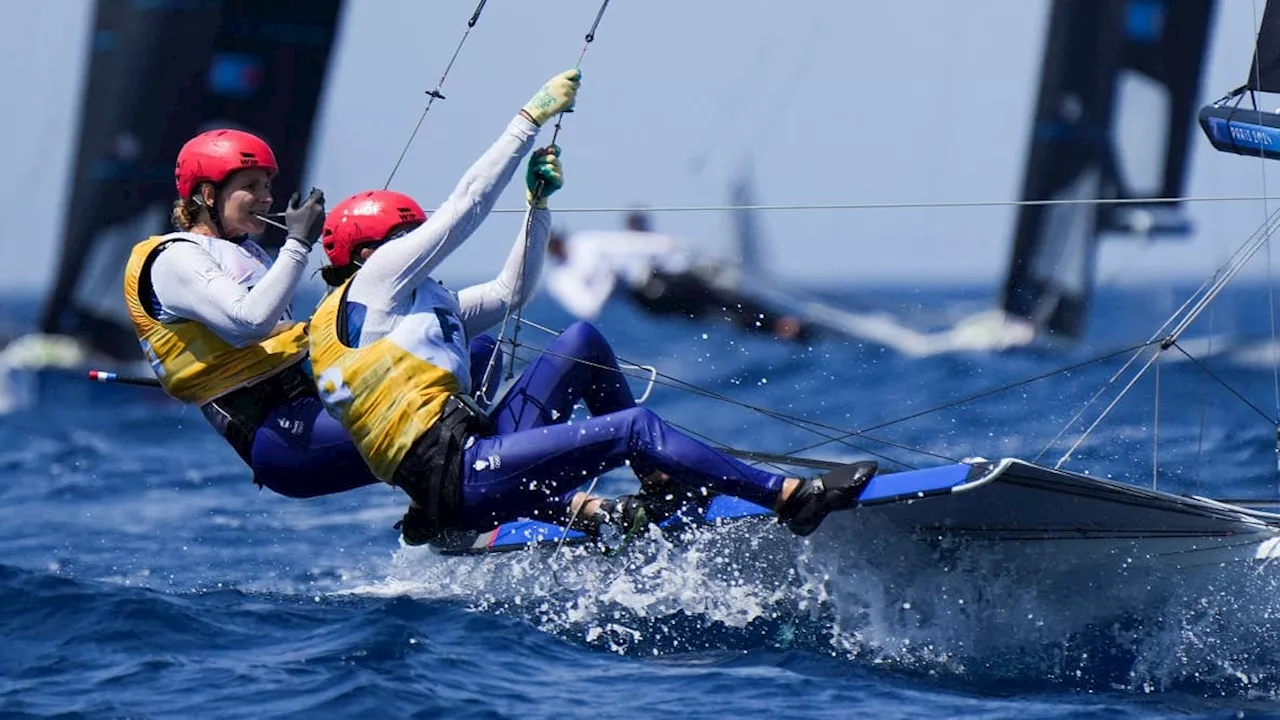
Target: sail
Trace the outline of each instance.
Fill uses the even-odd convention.
[[[173,161],[182,144],[197,132],[216,127],[238,127],[261,135],[272,145],[281,169],[273,184],[277,201],[288,197],[299,184],[343,0],[183,0],[97,0],[80,116],[78,143],[57,275],[41,317],[41,331],[79,336],[98,352],[118,359],[133,359],[141,355],[126,315],[120,288],[123,268],[132,244],[166,229],[174,194]],[[269,235],[264,242],[278,244],[282,239]]]
[[[1052,7],[1022,194],[1023,201],[1050,201],[1063,204],[1024,205],[1019,209],[1011,258],[1001,301],[1004,312],[1029,320],[1048,332],[1073,339],[1082,334],[1092,293],[1097,244],[1106,233],[1144,236],[1185,235],[1190,228],[1177,202],[1099,205],[1090,200],[1180,197],[1184,186],[1191,133],[1214,0],[1055,0]]]
[[[1112,143],[1116,164],[1112,197],[1132,199],[1184,197],[1192,136],[1215,5],[1214,0],[1130,0],[1125,21],[1125,31],[1114,113]],[[1104,229],[1125,233],[1183,235],[1191,231],[1181,203],[1101,205],[1099,221]]]
[[[1244,88],[1261,92],[1280,93],[1280,2],[1272,2],[1268,0],[1263,15],[1255,48],[1255,55]]]
[[[739,208],[733,214],[735,248],[737,259],[743,274],[750,276],[759,275],[762,271],[762,235],[758,220],[758,212]],[[732,186],[731,197],[731,205],[740,208],[752,207],[758,204],[753,185],[751,167],[745,163]]]
[[[1215,148],[1221,151],[1250,156],[1280,159],[1280,114],[1260,110],[1254,92],[1280,93],[1280,3],[1268,0],[1256,41],[1254,57],[1244,83],[1216,102],[1200,110],[1199,120],[1202,130]],[[1246,93],[1250,96],[1250,107],[1240,107]]]

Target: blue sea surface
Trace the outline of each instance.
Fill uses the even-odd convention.
[[[684,545],[656,539],[609,558],[582,548],[460,559],[400,546],[392,526],[404,508],[400,492],[380,485],[333,497],[293,501],[254,487],[248,471],[198,414],[153,390],[89,383],[73,373],[42,372],[9,378],[30,405],[0,418],[0,717],[470,717],[1103,718],[1280,716],[1280,594],[1262,572],[1160,598],[1152,611],[1074,625],[1063,608],[1102,600],[1039,587],[979,562],[904,583],[857,520],[801,542],[771,523],[724,529]],[[1091,314],[1088,338],[1069,350],[950,354],[914,359],[848,339],[823,336],[807,346],[787,345],[720,325],[650,318],[619,301],[598,322],[623,356],[734,402],[660,383],[647,403],[665,418],[740,448],[782,453],[824,440],[819,434],[752,409],[759,407],[849,430],[876,425],[1144,341],[1193,288],[1104,288]],[[1216,379],[1175,351],[1137,383],[1065,466],[1149,487],[1157,458],[1160,489],[1216,496],[1278,498],[1275,364],[1265,344],[1272,330],[1266,287],[1231,287],[1186,337],[1219,340],[1200,346]],[[871,434],[893,443],[824,444],[808,454],[837,461],[881,456],[883,465],[926,467],[969,456],[1034,458],[1129,356],[1123,355],[982,399],[887,426]],[[869,304],[918,327],[941,327],[989,306],[989,289],[884,289],[845,302]],[[539,323],[562,328],[570,319],[543,299],[525,313]],[[4,318],[34,317],[33,298],[0,300]],[[601,482],[607,493],[635,487],[627,472],[615,472]],[[1041,459],[1053,463],[1078,436],[1078,424]],[[526,358],[548,338],[525,327]]]

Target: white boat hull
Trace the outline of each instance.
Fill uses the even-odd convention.
[[[1219,568],[1228,564],[1266,565],[1280,556],[1280,515],[1194,497],[1180,496],[1007,459],[990,465],[990,472],[941,496],[862,509],[879,520],[935,548],[958,550],[962,548],[999,553],[1011,562],[1064,571],[1185,571],[1198,568]]]

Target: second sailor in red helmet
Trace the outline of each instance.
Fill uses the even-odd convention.
[[[483,530],[520,516],[572,523],[591,533],[608,526],[632,530],[650,512],[652,495],[726,493],[772,508],[798,535],[813,532],[831,510],[851,507],[875,468],[874,462],[847,467],[816,480],[785,477],[750,467],[679,432],[650,411],[636,406],[608,342],[588,323],[575,324],[555,341],[487,413],[473,402],[474,384],[485,377],[468,368],[467,337],[496,325],[528,300],[539,276],[551,222],[546,198],[564,183],[557,146],[533,152],[526,175],[529,217],[497,278],[453,292],[430,277],[446,255],[472,233],[492,205],[465,215],[447,204],[429,218],[409,196],[384,190],[359,193],[336,206],[326,219],[322,242],[332,264],[324,279],[336,288],[318,307],[311,321],[312,362],[321,399],[349,432],[377,477],[405,491],[411,501],[400,527],[407,544],[426,544],[447,531]],[[501,180],[487,189],[495,200],[542,126],[574,103],[580,76],[576,69],[553,78],[507,127],[503,137],[477,164],[502,165]],[[599,499],[577,489],[592,477],[629,463],[649,491],[646,498]],[[577,400],[584,400],[593,417],[573,424],[566,423]]]
[[[324,194],[314,189],[305,200],[295,193],[283,215],[288,237],[274,259],[252,239],[266,229],[262,219],[272,204],[272,180],[279,170],[273,151],[262,138],[240,130],[220,129],[199,134],[183,146],[176,161],[175,180],[178,196],[172,216],[177,232],[149,238],[134,246],[126,268],[124,286],[126,304],[142,349],[168,395],[197,406],[253,471],[256,482],[287,496],[310,498],[375,482],[345,431],[323,411],[309,374],[307,326],[292,317],[290,305],[324,221]]]

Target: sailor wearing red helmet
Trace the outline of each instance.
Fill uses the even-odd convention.
[[[284,214],[287,238],[274,261],[251,237],[266,229],[261,218],[272,204],[271,181],[278,171],[277,161],[267,142],[249,132],[221,128],[196,135],[180,149],[174,173],[178,196],[172,217],[178,232],[149,238],[134,247],[126,267],[124,287],[126,304],[141,346],[167,394],[201,408],[203,413],[253,471],[255,482],[288,496],[308,498],[376,482],[345,431],[324,412],[309,374],[306,325],[291,317],[290,305],[325,217],[323,193],[314,189],[304,201],[295,192]]]
[[[563,185],[558,147],[552,146],[533,153],[525,176],[531,221],[523,228],[497,279],[454,292],[429,277],[443,259],[475,230],[530,149],[541,125],[574,104],[580,75],[572,70],[550,80],[458,184],[452,196],[429,219],[413,199],[398,192],[368,191],[342,201],[325,219],[322,242],[332,266],[324,270],[325,280],[336,287],[318,307],[311,321],[311,357],[320,398],[347,429],[377,478],[404,490],[412,502],[399,527],[407,544],[424,544],[451,530],[482,530],[522,516],[570,523],[592,533],[607,525],[626,531],[644,519],[648,501],[629,496],[615,501],[576,491],[592,477],[628,462],[647,488],[673,492],[672,479],[691,492],[710,491],[729,494],[772,508],[798,534],[810,534],[831,510],[851,506],[876,467],[866,462],[812,481],[788,478],[749,467],[684,435],[636,403],[620,372],[612,348],[592,325],[580,322],[561,335],[487,414],[471,398],[479,378],[468,368],[467,339],[498,324],[529,298],[540,274],[551,222],[545,199]],[[577,400],[583,400],[594,417],[582,422],[566,423]],[[479,188],[480,202],[460,202]]]

